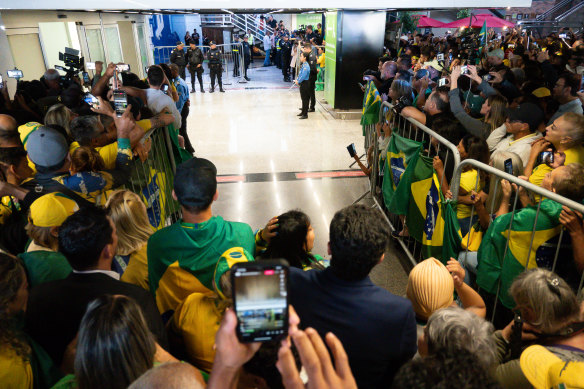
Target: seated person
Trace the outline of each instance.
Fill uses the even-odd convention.
[[[289,300],[302,319],[302,328],[311,327],[323,336],[330,331],[334,332],[346,349],[350,365],[358,385],[365,388],[377,388],[386,387],[400,366],[416,353],[416,330],[413,310],[409,301],[394,295],[372,283],[368,276],[371,269],[383,259],[388,242],[389,228],[376,210],[360,205],[353,205],[338,211],[331,222],[329,249],[331,256],[330,267],[324,270],[304,271],[290,267],[290,281]]]
[[[194,158],[177,166],[174,182],[173,198],[179,202],[183,217],[177,222],[154,233],[149,239],[147,253],[150,290],[155,297],[160,313],[167,319],[181,302],[193,292],[207,293],[213,290],[212,275],[218,260],[223,252],[232,247],[242,247],[250,253],[255,253],[255,239],[251,227],[244,223],[226,221],[220,216],[213,216],[211,205],[218,198],[217,183],[217,170],[213,162],[200,158]]]
[[[31,241],[25,253],[19,254],[27,271],[28,281],[31,288],[42,283],[66,278],[72,271],[71,267],[64,256],[58,250],[58,241],[59,229],[63,222],[79,208],[74,201],[59,193],[51,193],[41,197],[34,201],[30,208],[28,223],[26,229]]]
[[[59,231],[59,250],[67,259],[74,271],[65,279],[41,284],[31,290],[26,317],[26,332],[44,348],[58,366],[62,364],[67,347],[76,336],[80,323],[89,303],[99,296],[106,294],[132,297],[141,307],[147,323],[158,342],[164,347],[166,346],[166,337],[160,316],[152,297],[148,292],[136,286],[119,281],[119,275],[111,270],[113,257],[116,251],[117,241],[115,227],[104,211],[95,207],[86,207],[81,209],[66,219]]]
[[[245,262],[254,260],[250,253],[238,246],[225,251],[217,263],[213,277],[213,284],[214,294],[192,293],[178,306],[168,325],[169,340],[171,345],[171,351],[178,356],[184,355],[185,359],[198,368],[207,372],[211,371],[215,354],[214,342],[216,333],[226,308],[233,306],[231,278],[230,268],[236,263]]]
[[[491,132],[487,140],[488,147],[490,152],[505,151],[513,152],[520,156],[524,166],[527,166],[528,162],[532,143],[542,136],[536,132],[543,122],[544,114],[538,106],[532,103],[524,103],[517,108],[508,110],[508,117],[505,124]]]
[[[259,254],[259,259],[277,259],[281,258],[287,260],[290,266],[305,270],[316,269],[322,270],[328,265],[328,261],[326,261],[320,256],[311,254],[315,239],[314,230],[308,216],[302,212],[293,210],[280,215],[276,217],[277,227],[272,231],[277,234],[270,238],[265,250]]]

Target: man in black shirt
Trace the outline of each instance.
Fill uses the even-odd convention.
[[[317,77],[317,56],[314,50],[312,50],[312,44],[309,42],[305,42],[303,46],[303,52],[309,54],[308,61],[307,61],[310,67],[309,85],[310,97],[310,104],[308,112],[315,112],[315,106],[316,102],[315,93],[315,85]]]
[[[186,79],[186,75],[185,70],[187,62],[186,57],[184,50],[184,44],[179,41],[176,48],[171,52],[170,58],[170,62],[177,65],[179,68],[180,77],[184,80]]]

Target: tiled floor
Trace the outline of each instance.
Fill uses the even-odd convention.
[[[214,162],[226,182],[219,185],[219,199],[214,205],[214,212],[229,220],[242,221],[251,225],[254,230],[263,227],[270,218],[291,209],[301,209],[311,218],[316,235],[314,253],[326,256],[330,221],[336,211],[350,204],[368,189],[367,178],[348,172],[351,161],[346,149],[347,145],[354,142],[362,152],[362,131],[358,121],[335,120],[317,104],[315,113],[309,113],[309,120],[299,120],[297,116],[300,99],[298,89],[289,89],[291,84],[283,82],[280,70],[274,67],[253,69],[249,71],[250,83],[225,85],[226,93],[199,93],[192,93],[188,129],[189,136],[195,148],[197,156],[207,158]],[[399,295],[405,294],[406,275],[400,263],[401,253],[392,245],[385,261],[374,269],[371,276],[376,283]],[[293,173],[343,171],[323,176],[342,175],[338,178],[296,174]]]

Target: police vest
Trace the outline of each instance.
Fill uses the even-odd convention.
[[[280,39],[278,39],[276,43],[276,49],[279,50],[281,49],[280,44]]]

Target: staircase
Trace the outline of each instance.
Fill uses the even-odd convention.
[[[539,15],[534,19],[520,21],[521,25],[530,28],[535,28],[538,32],[540,36],[544,36],[552,32],[557,32],[560,27],[579,29],[583,27],[582,21],[584,18],[582,15],[584,12],[584,0],[563,0],[558,2],[551,8],[547,11]]]
[[[260,29],[260,15],[252,14],[242,14],[226,13],[228,14],[205,15],[201,15],[201,23],[202,27],[232,28],[233,34],[238,35],[245,35],[250,31],[256,39],[262,39],[266,32],[274,33],[274,30],[264,22],[263,29]]]

